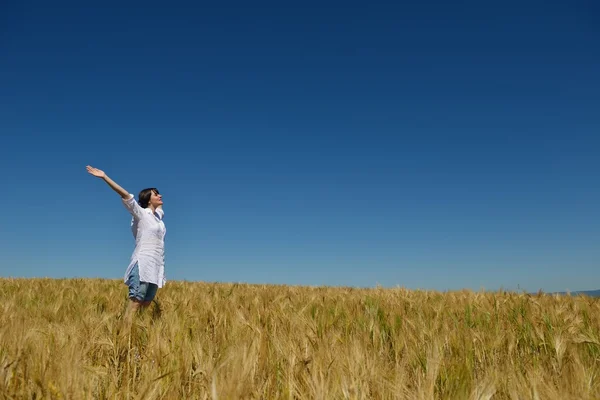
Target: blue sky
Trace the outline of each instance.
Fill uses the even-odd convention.
[[[167,279],[175,280],[323,285],[405,287],[442,290],[467,289],[583,290],[600,288],[600,189],[597,182],[600,169],[600,8],[591,2],[461,2],[341,2],[188,4],[106,2],[96,5],[60,2],[8,2],[0,14],[0,111],[2,188],[0,238],[0,276],[121,278],[133,248],[128,215],[114,191],[84,171],[87,163],[102,169],[133,194],[146,187],[159,187],[165,201]]]

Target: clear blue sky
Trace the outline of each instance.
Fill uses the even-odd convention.
[[[146,187],[158,187],[165,199],[167,279],[176,280],[323,285],[384,286],[446,290],[461,289],[583,290],[600,288],[600,7],[592,1],[439,2],[229,2],[225,3],[103,2],[90,7],[86,2],[3,2],[0,13],[0,169],[2,176],[0,239],[0,276],[122,278],[133,247],[128,215],[118,196],[99,180],[85,173],[87,163],[102,169],[133,194]]]

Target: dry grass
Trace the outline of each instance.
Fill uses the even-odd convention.
[[[111,398],[126,399],[245,398],[336,399],[387,398],[426,399],[600,399],[600,299],[525,294],[460,292],[445,293],[394,289],[323,288],[170,282],[159,293],[160,311],[156,306],[138,317],[131,335],[120,336],[118,330],[125,304],[126,286],[115,280],[0,279],[0,398]]]

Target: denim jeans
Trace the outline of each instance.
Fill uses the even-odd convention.
[[[140,282],[139,273],[139,268],[137,262],[134,267],[128,276],[127,283],[129,290],[129,299],[136,299],[141,302],[149,302],[153,300],[156,295],[158,288],[156,284],[145,282]]]

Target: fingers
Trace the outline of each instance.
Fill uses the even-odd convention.
[[[102,171],[96,168],[92,167],[88,165],[86,168],[87,172],[95,176],[98,176],[102,174]]]

